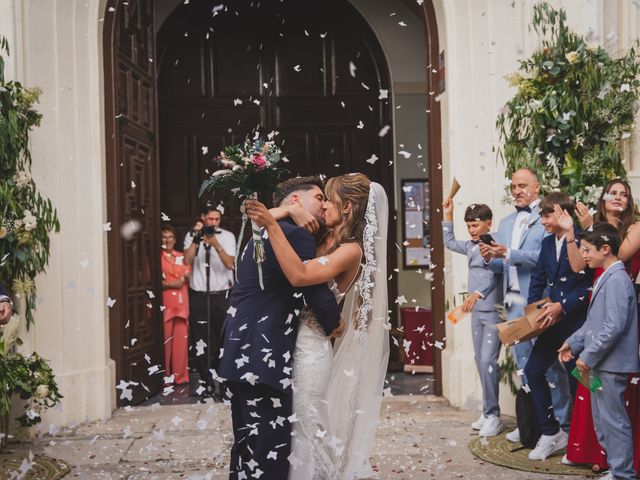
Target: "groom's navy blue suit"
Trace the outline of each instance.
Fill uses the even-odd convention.
[[[1,283],[0,285],[0,297],[4,296],[9,297],[9,293],[8,292]]]
[[[269,241],[265,239],[265,261],[263,265],[264,291],[259,286],[257,265],[253,259],[253,241],[249,243],[238,262],[238,280],[234,287],[230,302],[231,306],[223,327],[218,376],[224,378],[231,397],[234,444],[231,452],[230,479],[251,479],[259,470],[266,479],[287,479],[291,439],[292,402],[291,373],[298,327],[299,312],[305,304],[314,310],[320,323],[328,336],[339,324],[340,313],[334,296],[325,284],[315,286],[295,288],[288,282],[278,263]],[[287,221],[280,221],[280,225],[290,244],[303,261],[316,257],[316,242],[308,232]]]

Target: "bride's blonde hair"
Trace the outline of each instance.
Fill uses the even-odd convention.
[[[342,212],[344,207],[347,203],[351,203],[351,211],[347,214],[342,213],[343,217],[343,221],[339,228],[337,237],[335,239],[335,246],[349,242],[358,242],[362,247],[365,222],[365,214],[367,206],[371,181],[366,175],[359,173],[353,173],[331,178],[327,181],[325,188],[325,193],[328,199],[337,206],[339,212]]]

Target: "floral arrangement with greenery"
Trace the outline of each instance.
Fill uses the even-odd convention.
[[[17,336],[19,317],[16,313],[6,326],[2,327],[2,336],[0,340],[0,416],[8,415],[11,407],[11,400],[13,395],[18,395],[20,399],[26,401],[24,408],[25,412],[16,418],[17,422],[24,427],[29,427],[41,422],[40,411],[55,406],[63,397],[59,392],[53,371],[47,362],[35,352],[28,356],[16,351],[14,347],[22,343]]]
[[[10,54],[7,39],[0,37],[0,282],[12,291],[14,298],[23,298],[25,303],[27,328],[33,323],[33,310],[36,304],[35,276],[44,271],[49,259],[49,233],[60,230],[56,211],[51,202],[39,193],[31,175],[31,158],[29,148],[29,132],[40,123],[41,115],[33,108],[41,92],[38,88],[27,88],[15,81],[6,81],[4,73],[5,59],[1,53]],[[36,353],[26,356],[15,349],[22,343],[18,337],[19,315],[15,313],[8,324],[0,328],[0,416],[7,416],[10,411],[12,397],[17,396],[26,402],[24,408],[25,412],[16,419],[21,426],[31,426],[41,421],[40,412],[55,405],[61,398],[51,366]]]
[[[31,175],[31,158],[29,150],[29,135],[31,130],[40,124],[41,116],[34,108],[41,92],[38,88],[27,88],[15,81],[6,81],[4,74],[4,59],[1,52],[10,53],[6,38],[0,38],[0,282],[12,291],[13,296],[25,298],[27,327],[33,324],[33,310],[36,304],[36,292],[35,279],[36,275],[45,271],[49,257],[49,235],[54,229],[57,233],[60,227],[56,211],[51,202],[40,194]]]
[[[620,58],[614,58],[601,46],[589,43],[586,38],[571,31],[566,25],[566,11],[557,11],[544,1],[534,6],[532,28],[542,39],[542,48],[536,51],[527,59],[521,60],[519,70],[506,78],[518,92],[507,102],[496,123],[502,145],[497,149],[498,157],[505,162],[507,178],[518,168],[527,167],[539,173],[544,193],[557,188],[587,204],[595,204],[600,195],[602,186],[611,178],[627,177],[621,154],[622,144],[631,137],[640,94],[640,62],[633,48]]]
[[[594,206],[599,198],[605,183],[612,178],[626,178],[626,173],[621,153],[624,144],[631,137],[640,94],[640,63],[634,47],[620,58],[614,58],[601,46],[589,43],[586,38],[571,31],[566,24],[566,11],[553,9],[546,1],[534,6],[531,27],[542,38],[542,47],[525,60],[521,60],[519,70],[506,78],[518,90],[506,104],[496,121],[501,144],[497,149],[498,158],[505,162],[507,179],[519,168],[527,167],[537,172],[540,177],[543,195],[553,190],[560,190],[586,204]],[[505,360],[500,363],[500,377],[515,394],[518,386],[514,380],[517,368],[508,348]],[[506,186],[505,202],[512,201]]]
[[[206,180],[202,184],[200,191],[200,196],[210,190],[218,191],[229,194],[238,199],[258,198],[258,194],[264,195],[277,191],[277,185],[284,174],[288,173],[286,166],[288,160],[274,141],[265,141],[259,138],[257,131],[253,139],[247,138],[243,144],[225,147],[223,151],[213,160],[223,168],[217,170]],[[264,245],[259,227],[252,222],[252,237],[254,245],[254,258],[258,265],[259,281],[260,287],[264,289],[262,265],[265,259]],[[236,271],[245,228],[248,218],[243,210],[242,223],[238,240],[235,261]]]

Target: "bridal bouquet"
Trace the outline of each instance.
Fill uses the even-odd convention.
[[[228,192],[240,200],[249,199],[257,199],[259,194],[265,195],[277,191],[277,185],[283,175],[288,172],[285,166],[288,161],[274,141],[264,141],[257,136],[252,139],[247,138],[243,144],[225,147],[215,159],[216,163],[222,167],[203,182],[200,191],[200,197],[206,192],[212,190]],[[258,265],[260,287],[264,290],[262,268],[264,260],[264,246],[259,227],[252,222],[252,236],[254,244],[254,258]],[[242,226],[237,244],[237,250],[235,258],[236,266],[242,239],[248,218],[243,208]]]

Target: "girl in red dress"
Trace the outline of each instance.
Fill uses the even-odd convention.
[[[606,221],[616,227],[624,240],[618,256],[625,263],[625,267],[634,284],[640,272],[640,224],[629,184],[621,179],[614,179],[606,184],[597,206],[596,218],[600,221]],[[591,413],[591,403],[590,390],[578,383],[566,455],[563,459],[563,463],[572,464],[591,464],[594,472],[608,469],[606,454],[597,440]],[[634,465],[636,472],[640,472],[640,373],[629,375],[625,397],[627,404],[627,411],[634,431]],[[586,230],[594,223],[586,205],[578,202],[576,210],[582,227]],[[568,248],[567,251],[573,271],[579,272],[586,267],[577,248]],[[603,271],[595,270],[594,283]]]
[[[164,318],[165,356],[165,376],[174,376],[174,383],[178,385],[189,383],[188,366],[188,321],[189,311],[187,278],[190,272],[190,267],[184,264],[184,254],[174,249],[176,242],[176,233],[174,228],[170,226],[162,226],[162,250],[161,254]]]

